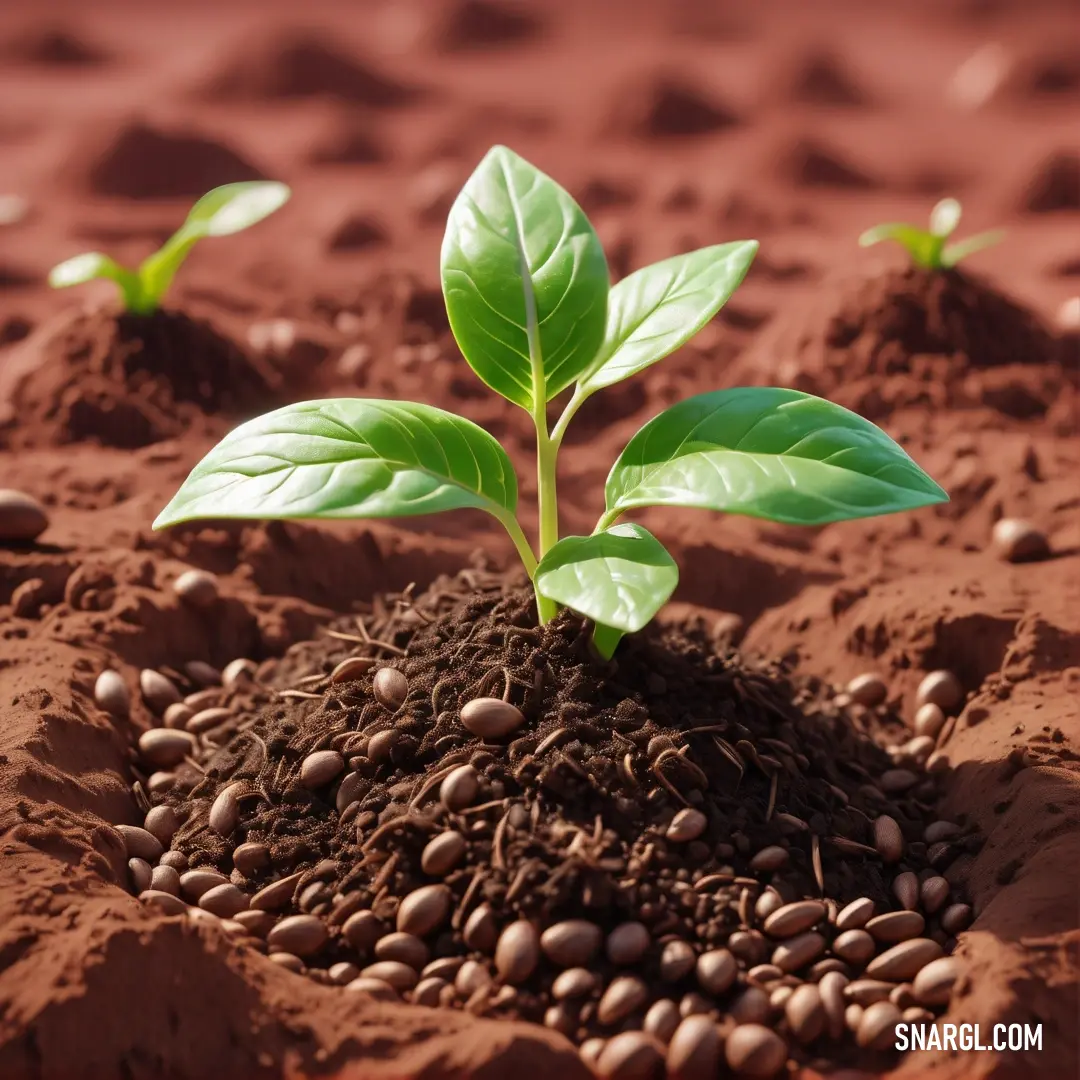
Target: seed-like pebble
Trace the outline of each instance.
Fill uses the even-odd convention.
[[[893,894],[906,910],[912,911],[918,906],[919,898],[919,884],[918,877],[912,872],[908,871],[897,875],[892,884]]]
[[[268,952],[268,959],[283,968],[297,974],[301,974],[305,970],[303,962],[299,957],[290,953],[282,952]]]
[[[117,671],[105,670],[100,673],[96,680],[94,690],[94,698],[97,705],[118,719],[125,719],[130,713],[130,693],[126,683],[123,678]]]
[[[862,1005],[855,1003],[851,1003],[846,1007],[844,1016],[847,1029],[853,1033],[857,1031],[865,1010]]]
[[[606,1045],[606,1039],[595,1037],[586,1040],[581,1044],[578,1050],[580,1059],[595,1073],[600,1055]]]
[[[139,901],[158,910],[163,914],[171,916],[185,914],[188,909],[182,900],[170,893],[158,891],[150,889],[139,894]]]
[[[314,790],[331,782],[344,770],[345,764],[343,756],[335,750],[322,750],[307,755],[301,764],[300,777],[301,784],[305,789]]]
[[[789,939],[779,946],[772,955],[772,963],[778,967],[785,973],[792,973],[804,967],[819,957],[825,948],[825,939],[818,932],[808,932]]]
[[[668,1080],[714,1080],[719,1070],[722,1051],[722,1043],[716,1023],[708,1016],[691,1016],[683,1020],[671,1038],[666,1059]]]
[[[774,938],[785,939],[807,931],[825,918],[827,910],[824,904],[813,900],[805,900],[784,905],[771,914],[765,921],[763,927],[765,933]]]
[[[248,909],[237,913],[233,918],[246,928],[248,933],[259,938],[265,938],[276,923],[275,916],[268,912],[248,908]]]
[[[866,978],[856,980],[848,984],[845,990],[845,999],[864,1007],[879,1001],[887,1000],[894,987],[894,983],[875,979]]]
[[[222,685],[227,689],[231,689],[245,682],[253,681],[257,671],[257,666],[252,660],[241,657],[231,661],[222,669]]]
[[[860,967],[867,963],[876,951],[874,940],[866,930],[855,929],[842,932],[833,942],[832,950],[837,956],[856,967]]]
[[[725,1058],[730,1068],[746,1076],[766,1080],[777,1075],[786,1065],[788,1054],[787,1045],[777,1033],[760,1024],[744,1024],[736,1027],[725,1040]]]
[[[790,860],[790,854],[787,848],[775,845],[771,845],[762,849],[754,855],[750,862],[750,868],[756,872],[773,872],[784,868]]]
[[[0,542],[14,542],[21,543],[32,542],[48,527],[49,521],[45,508],[36,498],[24,492],[7,488],[0,488]]]
[[[140,672],[139,680],[142,696],[149,708],[159,715],[164,713],[168,706],[181,700],[180,692],[169,678],[159,672],[152,669],[145,669]]]
[[[867,977],[893,981],[910,980],[925,966],[943,955],[942,946],[930,938],[916,938],[898,944],[877,957],[866,967]]]
[[[163,715],[163,721],[166,728],[178,730],[185,730],[187,724],[195,714],[195,710],[185,702],[181,701],[168,706]]]
[[[139,753],[148,764],[157,769],[170,769],[178,765],[188,756],[194,753],[195,743],[191,735],[186,732],[167,728],[152,728],[142,733],[138,741]]]
[[[900,794],[909,790],[919,782],[920,777],[911,770],[900,768],[886,770],[879,778],[878,785],[885,794]]]
[[[866,1049],[880,1050],[891,1049],[895,1043],[895,1027],[901,1020],[901,1011],[889,1001],[880,1001],[866,1007],[862,1015],[856,1034],[856,1040],[859,1046]]]
[[[888,693],[887,685],[880,675],[873,673],[864,673],[852,679],[846,686],[846,691],[857,704],[871,708],[884,702]]]
[[[360,975],[360,969],[354,964],[347,961],[343,961],[331,965],[327,972],[331,982],[336,985],[344,986]]]
[[[557,976],[552,985],[552,993],[556,1000],[562,1000],[587,996],[593,992],[597,984],[596,976],[586,968],[571,968],[562,972]]]
[[[204,688],[215,687],[219,686],[221,681],[221,672],[211,664],[203,661],[193,660],[185,664],[185,671],[193,681]]]
[[[1015,563],[1044,558],[1048,555],[1050,550],[1048,540],[1045,534],[1030,522],[1014,518],[1002,518],[994,524],[992,532],[992,543],[1000,557],[1009,562]]]
[[[383,936],[375,945],[374,954],[377,961],[397,961],[408,965],[419,971],[423,968],[430,958],[430,950],[423,940],[411,934],[399,932]]]
[[[785,1015],[792,1034],[800,1043],[809,1044],[816,1040],[825,1029],[827,1017],[818,987],[812,984],[804,984],[794,989],[784,1008]]]
[[[467,920],[463,933],[463,939],[469,948],[480,952],[489,953],[494,951],[498,938],[498,931],[497,922],[492,908],[488,905],[482,904],[472,912]]]
[[[896,863],[901,857],[904,850],[903,836],[897,821],[888,815],[881,815],[874,821],[874,845],[879,855],[885,863]]]
[[[377,765],[388,763],[391,759],[392,752],[400,737],[400,732],[393,727],[379,732],[372,736],[368,742],[367,753],[368,758]]]
[[[845,1010],[844,989],[849,982],[845,976],[836,972],[831,972],[824,975],[817,985],[826,1018],[826,1025],[829,1036],[834,1039],[839,1039],[843,1033],[845,1024],[844,1016]]]
[[[665,833],[667,839],[675,843],[687,843],[697,839],[704,833],[707,826],[707,819],[701,811],[691,808],[686,808],[679,811],[668,826]]]
[[[184,601],[195,607],[204,608],[212,606],[219,597],[219,583],[215,574],[203,570],[191,569],[180,574],[173,583],[173,590]]]
[[[455,988],[458,994],[465,998],[469,998],[478,992],[491,986],[493,981],[491,974],[483,964],[473,960],[467,960],[458,971],[454,981]]]
[[[249,908],[249,897],[231,883],[225,883],[209,890],[199,898],[199,907],[221,918],[230,918],[239,912]]]
[[[441,957],[431,961],[421,969],[421,978],[432,977],[437,977],[449,982],[453,980],[464,963],[466,958],[458,956],[459,957]]]
[[[423,937],[442,925],[449,915],[451,897],[450,890],[444,885],[430,885],[420,887],[410,893],[402,900],[397,913],[397,930]]]
[[[297,884],[303,875],[299,872],[287,876],[266,886],[254,894],[251,899],[251,906],[259,910],[276,911],[288,905],[292,900]]]
[[[330,683],[339,684],[358,679],[368,672],[375,663],[371,658],[363,657],[350,657],[341,661],[335,666],[330,675]]]
[[[468,702],[460,709],[461,724],[473,734],[484,739],[493,739],[503,737],[514,731],[525,722],[524,714],[514,705],[496,698],[477,698]]]
[[[949,882],[943,876],[936,876],[924,880],[920,887],[920,902],[927,913],[933,914],[943,907],[948,898],[950,890]]]
[[[793,992],[794,988],[790,985],[780,985],[771,990],[769,997],[770,1011],[782,1012]]]
[[[972,917],[972,908],[967,904],[959,903],[951,905],[945,909],[940,919],[942,927],[948,934],[956,935],[965,929],[970,925]]]
[[[239,822],[239,806],[237,785],[231,784],[219,792],[210,808],[208,820],[211,829],[224,837],[231,835]]]
[[[548,960],[560,967],[569,968],[585,966],[595,956],[603,941],[602,932],[598,926],[586,920],[572,919],[555,924],[544,931],[540,939],[541,948]]]
[[[143,827],[160,841],[163,847],[168,847],[180,826],[180,821],[174,809],[166,805],[160,805],[150,809],[146,815]]]
[[[180,887],[179,873],[172,867],[165,865],[159,865],[152,870],[150,888],[154,890],[179,895]]]
[[[397,1000],[399,996],[397,990],[383,979],[366,975],[362,975],[345,985],[345,989],[352,993],[359,993],[376,1000],[384,1000],[388,1001]]]
[[[927,674],[920,683],[916,691],[916,705],[920,707],[925,704],[930,703],[938,705],[946,715],[953,713],[963,703],[964,697],[963,689],[957,677],[951,671],[939,670]]]
[[[504,981],[513,985],[517,985],[526,981],[535,969],[540,957],[540,938],[535,926],[530,921],[518,920],[507,926],[499,937],[495,952],[495,966]]]
[[[770,1010],[769,995],[758,986],[748,986],[731,1005],[728,1011],[733,1020],[738,1024],[755,1023],[763,1023],[767,1020]]]
[[[777,891],[770,887],[761,894],[755,904],[755,913],[758,918],[763,920],[784,905],[783,899]]]
[[[664,945],[659,962],[659,973],[661,980],[667,983],[676,983],[689,975],[694,969],[697,957],[695,951],[689,943],[681,940],[672,940]]]
[[[664,1071],[664,1048],[656,1039],[640,1031],[629,1031],[618,1034],[606,1042],[596,1062],[596,1073],[603,1080],[659,1080]]]
[[[935,1016],[930,1010],[914,1006],[903,1010],[902,1015],[903,1023],[921,1025],[933,1022]]]
[[[164,850],[162,843],[152,834],[143,828],[129,825],[120,825],[116,827],[124,841],[125,847],[128,858],[142,858],[152,865],[157,862]]]
[[[769,946],[761,931],[754,930],[744,931],[740,930],[733,933],[728,938],[727,947],[737,958],[743,961],[748,965],[753,965],[761,961],[767,953]]]
[[[923,837],[926,843],[931,845],[937,843],[954,839],[960,835],[962,829],[953,822],[942,820],[931,823],[924,831]]]
[[[408,681],[403,673],[394,668],[387,667],[381,669],[375,674],[373,682],[373,691],[377,701],[390,712],[396,712],[404,703],[408,695]]]
[[[875,906],[873,901],[868,898],[864,897],[855,900],[848,904],[838,914],[836,920],[837,929],[841,931],[862,928],[873,917]]]
[[[445,979],[434,977],[422,978],[412,992],[411,1000],[415,1004],[427,1007],[437,1007],[440,1003],[443,991],[450,985]]]
[[[962,971],[961,962],[955,957],[942,957],[932,961],[920,970],[915,976],[912,989],[915,1000],[925,1006],[940,1006],[948,1003],[952,990]]]
[[[685,993],[679,1003],[680,1016],[684,1017],[699,1014],[711,1014],[714,1007],[712,1001],[697,991]]]
[[[302,958],[312,956],[320,950],[328,939],[327,928],[320,918],[309,914],[287,916],[276,924],[267,937],[267,944],[273,950],[291,953]]]
[[[457,768],[446,776],[440,785],[440,800],[448,811],[457,812],[470,806],[476,797],[479,785],[479,779],[476,769],[469,763]]]
[[[373,912],[365,909],[355,912],[347,918],[342,927],[342,933],[351,946],[364,955],[373,948],[378,940],[385,932],[385,927]]]
[[[192,714],[185,722],[185,730],[195,735],[203,735],[217,728],[234,719],[235,715],[231,709],[219,706],[213,706],[206,708],[202,708]]]
[[[441,877],[450,872],[464,857],[466,850],[466,842],[461,833],[451,830],[443,833],[431,840],[424,848],[421,858],[421,866],[424,872],[432,876]]]
[[[180,879],[182,892],[185,898],[196,904],[203,894],[215,887],[227,883],[229,879],[224,875],[216,871],[207,869],[194,869],[182,873]]]
[[[636,976],[628,975],[620,975],[613,980],[600,999],[597,1010],[597,1019],[603,1026],[617,1023],[643,1007],[648,999],[648,989],[644,982]]]
[[[738,972],[738,963],[728,949],[716,949],[704,953],[697,959],[696,974],[699,985],[707,994],[720,995],[733,984]]]
[[[648,1009],[642,1022],[642,1030],[664,1043],[669,1043],[682,1020],[677,1003],[671,999],[663,998],[654,1002]]]
[[[870,920],[864,929],[877,941],[885,943],[898,943],[921,935],[925,927],[925,920],[919,912],[905,910],[885,913]]]
[[[928,701],[917,709],[914,720],[914,729],[917,736],[926,736],[936,740],[946,721],[945,713],[939,705]]]
[[[747,972],[747,978],[750,983],[755,985],[762,986],[783,977],[784,973],[779,967],[772,963],[756,965]]]
[[[134,892],[138,894],[151,889],[152,868],[149,862],[141,858],[129,858],[128,866]]]
[[[233,853],[233,865],[244,877],[251,877],[270,865],[270,851],[267,845],[259,842],[244,842],[237,846]]]
[[[624,922],[612,930],[607,937],[605,948],[608,959],[617,966],[629,966],[637,963],[645,954],[651,942],[651,936],[647,928],[641,922]]]
[[[916,1002],[912,991],[912,987],[910,983],[904,983],[895,987],[890,993],[889,1000],[901,1010],[914,1006]]]

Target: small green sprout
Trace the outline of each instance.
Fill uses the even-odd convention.
[[[526,411],[536,428],[539,544],[534,551],[518,519],[518,484],[510,458],[493,436],[464,418],[424,404],[353,398],[309,401],[276,410],[236,428],[199,463],[154,523],[156,529],[195,519],[370,518],[417,515],[459,508],[483,509],[505,526],[533,583],[541,622],[550,621],[561,605],[594,622],[595,649],[610,659],[621,637],[644,627],[673,593],[678,580],[677,565],[661,543],[642,526],[617,520],[640,506],[696,507],[809,526],[905,510],[945,501],[949,497],[879,427],[838,405],[791,389],[743,388],[701,393],[671,407],[646,424],[628,443],[607,478],[605,510],[591,535],[559,537],[555,460],[569,424],[589,396],[650,367],[684,344],[713,317],[745,276],[759,245],[753,240],[722,244],[668,259],[638,271],[611,288],[604,251],[587,217],[564,189],[512,151],[497,146],[487,154],[451,208],[441,259],[443,292],[452,331],[467,362],[485,384]],[[572,394],[555,426],[548,426],[548,402],[572,386]]]
[[[859,244],[865,248],[890,239],[899,243],[908,251],[914,264],[929,270],[950,269],[975,252],[998,243],[1003,239],[1004,230],[993,230],[981,233],[955,243],[946,242],[960,223],[961,205],[956,199],[946,198],[937,203],[931,211],[928,231],[903,223],[887,223],[873,227],[860,235]]]
[[[248,228],[277,210],[289,199],[291,192],[285,184],[269,181],[229,183],[214,189],[196,201],[182,226],[158,251],[148,257],[135,270],[122,266],[104,254],[94,252],[78,255],[59,264],[49,274],[49,284],[56,289],[99,279],[110,279],[118,284],[127,312],[146,316],[157,310],[178,269],[195,243],[205,237],[230,235]]]

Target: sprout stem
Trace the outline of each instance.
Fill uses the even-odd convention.
[[[551,433],[551,439],[557,451],[560,446],[569,424],[580,407],[590,395],[588,392],[583,391],[581,385],[577,383],[572,397],[569,401]]]
[[[496,515],[506,529],[530,578],[534,577],[537,565],[537,559],[516,517],[511,512],[507,511],[503,514]]]
[[[606,511],[599,519],[594,530],[594,535],[611,527],[621,515],[622,511],[618,509]]]

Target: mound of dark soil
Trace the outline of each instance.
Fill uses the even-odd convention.
[[[703,136],[729,128],[738,123],[736,114],[693,81],[673,73],[636,74],[632,81],[616,93],[608,124],[611,134],[647,139]]]
[[[791,985],[854,968],[829,951],[838,907],[864,896],[879,913],[895,907],[898,874],[911,884],[937,876],[968,843],[960,838],[930,851],[923,835],[937,790],[933,776],[896,767],[867,733],[891,726],[885,713],[844,705],[818,682],[791,680],[781,666],[744,660],[699,626],[653,632],[625,643],[613,663],[593,659],[581,621],[567,614],[539,629],[529,591],[505,592],[502,578],[470,571],[455,580],[440,579],[420,601],[381,602],[361,624],[343,625],[336,638],[295,647],[275,672],[296,690],[212,692],[199,701],[212,712],[171,714],[199,739],[194,761],[138,780],[143,807],[171,807],[171,862],[177,870],[217,870],[221,892],[201,904],[212,911],[223,896],[250,944],[322,982],[350,982],[363,972],[424,1003],[547,1023],[576,1041],[638,1027],[652,1002],[682,998],[686,1010],[761,1008],[768,984]],[[484,698],[504,704],[520,726],[485,740],[463,726],[465,703]],[[764,923],[770,910],[810,897],[823,898],[798,907],[801,941]],[[931,958],[954,942],[928,902],[923,950]],[[843,1061],[859,1055],[837,1030],[826,1053]],[[553,982],[568,967],[582,986],[567,996]],[[875,821],[887,813],[892,823],[888,841]],[[791,1045],[791,1055],[806,1061],[813,1052]],[[789,1025],[771,1020],[788,1041]]]
[[[346,164],[350,165],[379,163],[387,159],[386,150],[368,118],[351,113],[346,116],[337,117],[313,142],[305,157],[310,163],[320,165]]]
[[[202,88],[201,97],[211,101],[275,101],[316,97],[344,100],[377,108],[398,107],[412,102],[418,95],[418,90],[380,72],[364,61],[346,52],[317,33],[302,29],[279,33],[238,46]]]
[[[448,52],[457,52],[505,46],[530,41],[542,32],[542,22],[531,12],[523,10],[518,4],[493,2],[493,0],[460,0],[452,5],[438,28],[435,43],[438,49]]]
[[[262,171],[226,144],[191,129],[165,130],[137,121],[103,135],[94,133],[78,148],[65,168],[65,172],[74,178],[77,185],[89,194],[130,198],[198,197],[217,185],[242,181],[267,179]]]
[[[1042,416],[1068,384],[1069,371],[1062,363],[1061,346],[1035,315],[973,275],[960,271],[932,272],[910,267],[883,272],[873,277],[853,276],[834,280],[777,319],[738,363],[734,381],[783,385],[826,396],[873,419],[887,415],[897,408],[917,404],[932,408],[988,406],[1015,418]]]
[[[1080,156],[1061,151],[1040,164],[1025,187],[1019,208],[1032,213],[1049,213],[1059,211],[1074,211],[1080,209]]]
[[[830,188],[844,190],[870,190],[880,187],[879,180],[860,167],[849,162],[839,151],[815,139],[801,139],[780,156],[779,163],[781,177],[797,187],[812,188]]]
[[[21,354],[6,368],[0,381],[0,416],[7,426],[18,420],[18,427],[4,433],[10,446],[53,445],[90,440],[109,446],[133,448],[181,435],[207,414],[253,411],[272,403],[274,374],[209,325],[177,312],[160,311],[150,316],[137,316],[105,309],[68,312],[46,324],[20,346]]]
[[[17,35],[6,43],[2,50],[4,57],[12,62],[59,68],[76,68],[97,67],[105,64],[111,59],[107,52],[75,32],[57,26],[42,26],[29,29]]]
[[[839,57],[827,50],[820,50],[811,53],[800,60],[788,82],[786,97],[796,103],[833,107],[857,107],[869,104],[869,97],[846,69]]]
[[[1023,100],[1051,100],[1074,97],[1080,92],[1080,40],[1070,48],[1045,52],[1027,59],[1018,64],[1008,81],[1007,91],[1011,96]]]
[[[376,217],[365,214],[355,214],[347,217],[333,230],[328,241],[328,250],[336,252],[356,251],[385,245],[388,241],[389,237],[385,227]]]

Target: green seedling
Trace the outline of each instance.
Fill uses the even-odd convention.
[[[377,518],[468,508],[484,510],[505,526],[534,585],[540,620],[546,623],[563,606],[594,622],[595,648],[609,659],[623,634],[642,629],[669,598],[679,579],[675,562],[659,541],[641,525],[617,520],[641,506],[695,507],[811,526],[946,502],[947,496],[896,443],[870,422],[828,401],[788,389],[742,388],[699,394],[667,409],[636,433],[613,466],[605,487],[606,508],[592,535],[559,537],[555,460],[568,425],[590,395],[645,370],[684,344],[713,317],[745,276],[759,245],[751,240],[724,244],[668,259],[638,271],[611,288],[604,252],[585,214],[558,184],[506,148],[496,147],[487,154],[452,206],[442,250],[442,283],[450,324],[466,361],[487,386],[524,409],[536,427],[539,548],[533,549],[518,518],[518,483],[508,454],[494,438],[472,422],[425,404],[351,398],[310,401],[279,409],[238,427],[200,462],[155,522],[155,529],[194,519]],[[547,417],[548,402],[572,387],[568,402],[552,428]]]
[[[959,224],[961,216],[961,205],[956,199],[948,198],[936,204],[931,212],[927,231],[906,223],[888,223],[876,226],[863,233],[859,239],[860,246],[867,247],[885,241],[895,241],[906,249],[915,265],[931,270],[950,269],[975,252],[1001,242],[1004,230],[993,230],[977,234],[965,240],[953,243],[947,242]]]
[[[133,314],[149,315],[158,309],[178,269],[196,242],[206,237],[225,236],[247,229],[280,208],[290,197],[290,189],[282,183],[254,181],[229,184],[213,189],[196,202],[182,226],[158,251],[148,257],[135,269],[124,267],[108,256],[95,252],[81,254],[59,264],[49,273],[49,283],[56,289],[100,279],[112,279],[119,287],[126,311]]]

